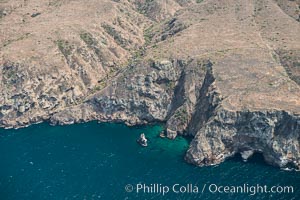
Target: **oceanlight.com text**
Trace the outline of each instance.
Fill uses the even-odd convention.
[[[208,191],[211,193],[230,193],[245,194],[254,195],[260,193],[274,193],[272,194],[279,193],[277,194],[286,193],[292,193],[295,191],[294,190],[293,186],[279,186],[281,185],[273,186],[262,185],[258,184],[254,185],[245,184],[238,186],[228,186],[213,184],[209,184],[208,187]]]

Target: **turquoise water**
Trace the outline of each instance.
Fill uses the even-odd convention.
[[[28,128],[16,130],[0,130],[0,200],[28,200],[93,199],[105,199],[109,200],[118,199],[209,199],[213,200],[220,199],[296,199],[300,199],[300,172],[284,171],[264,164],[260,155],[256,155],[249,162],[245,163],[238,157],[229,160],[219,166],[199,168],[188,164],[183,160],[184,153],[188,146],[188,141],[183,138],[178,138],[174,141],[158,138],[161,126],[133,127],[117,124],[99,124],[95,122],[90,123],[62,126],[50,126],[46,124],[33,125]],[[209,184],[224,185],[241,185],[245,184],[252,185],[260,184],[269,186],[278,185],[282,186],[289,185],[293,186],[294,192],[289,194],[257,194],[253,195],[247,194],[229,194],[211,193],[208,189]],[[192,184],[200,189],[197,193],[176,193],[171,191],[163,196],[162,193],[151,193],[136,191],[137,184],[158,184],[171,188],[175,184],[185,185]],[[136,140],[143,131],[149,139],[149,145],[146,149],[138,145]],[[133,192],[126,192],[125,187],[128,183],[133,186]],[[207,186],[202,193],[203,185]]]

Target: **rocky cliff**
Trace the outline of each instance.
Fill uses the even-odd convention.
[[[69,124],[93,120],[121,122],[131,125],[164,122],[166,135],[173,140],[178,134],[194,137],[185,158],[189,162],[200,166],[205,165],[217,164],[239,152],[245,160],[255,152],[261,152],[268,163],[281,167],[290,166],[300,169],[300,88],[299,84],[300,70],[300,24],[298,18],[300,1],[291,2],[267,0],[185,1],[178,0],[158,1],[109,1],[52,1],[42,2],[33,0],[27,1],[8,1],[0,2],[0,72],[1,93],[0,100],[0,126],[8,128],[16,128],[47,120],[52,124]]]

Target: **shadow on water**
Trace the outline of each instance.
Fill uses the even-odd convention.
[[[244,161],[239,153],[235,154],[236,155],[232,157],[227,159],[227,161],[239,163],[243,163],[255,165],[258,165],[266,167],[270,167],[270,165],[266,163],[264,158],[263,154],[259,152],[255,152],[247,161]]]

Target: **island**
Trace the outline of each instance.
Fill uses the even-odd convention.
[[[164,123],[167,138],[174,139],[179,135],[193,137],[185,156],[187,162],[200,166],[219,164],[235,154],[241,154],[245,160],[256,152],[261,153],[268,164],[281,167],[290,166],[300,170],[300,35],[299,0],[226,0],[222,1],[204,0],[170,0],[166,1],[154,0],[91,0],[61,1],[8,0],[0,2],[0,126],[6,128],[19,128],[46,121],[54,125],[62,125],[96,120],[102,122],[122,122],[130,126],[145,124]]]

